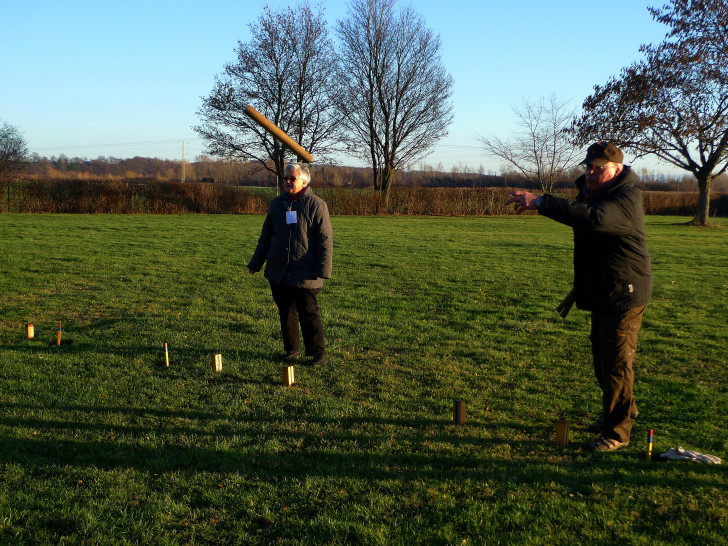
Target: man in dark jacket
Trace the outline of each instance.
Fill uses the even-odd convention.
[[[574,182],[579,191],[576,201],[571,202],[548,195],[537,196],[525,191],[512,192],[507,203],[515,203],[518,212],[535,209],[540,214],[572,227],[574,235],[574,278],[573,293],[577,307],[591,312],[592,323],[590,336],[595,373],[602,392],[602,417],[588,429],[601,434],[589,447],[595,451],[611,451],[628,445],[633,421],[638,413],[633,394],[633,361],[643,314],[651,297],[652,285],[651,262],[645,240],[645,225],[641,191],[635,185],[637,177],[629,166],[623,165],[623,153],[611,143],[599,142],[589,146],[584,162],[587,171]]]
[[[324,279],[330,279],[332,270],[332,233],[327,204],[309,190],[310,174],[307,164],[297,163],[286,166],[284,191],[271,202],[254,255],[248,264],[249,274],[255,274],[267,262],[264,275],[270,284],[274,301],[278,307],[284,346],[283,361],[291,361],[299,356],[299,320],[306,354],[312,358],[310,365],[322,365],[327,361],[323,331],[319,313],[317,295],[322,288]]]

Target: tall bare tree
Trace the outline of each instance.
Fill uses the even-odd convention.
[[[343,116],[349,153],[370,162],[373,172],[373,187],[386,198],[396,171],[411,165],[429,153],[436,142],[445,136],[453,117],[451,100],[453,80],[442,64],[440,57],[441,39],[427,28],[422,18],[409,7],[398,8],[396,0],[351,0],[346,18],[338,22],[337,30],[341,43],[340,55],[342,60],[344,89],[339,106]]]
[[[537,103],[525,99],[521,108],[512,107],[517,119],[517,131],[511,139],[502,139],[498,137],[478,137],[488,155],[499,158],[514,168],[533,184],[539,184],[544,192],[551,192],[555,183],[563,179],[575,162],[581,149],[570,142],[567,130],[575,115],[575,110],[569,107],[568,101],[561,101],[554,94],[547,100],[542,98]]]
[[[338,150],[341,129],[334,105],[338,102],[337,60],[321,6],[315,13],[306,2],[296,7],[273,12],[266,7],[258,22],[250,25],[252,40],[238,43],[236,63],[228,63],[198,112],[203,123],[193,129],[207,141],[207,152],[215,156],[257,162],[277,177],[278,188],[282,188],[285,164],[293,154],[243,113],[249,103],[320,160],[331,159],[327,156]]]
[[[3,123],[0,127],[0,181],[7,180],[22,170],[29,153],[25,139],[19,129],[7,123]]]
[[[671,27],[664,41],[657,46],[647,45],[640,47],[646,58],[622,70],[620,77],[613,77],[603,86],[595,86],[593,94],[584,100],[582,116],[574,122],[572,129],[576,142],[584,144],[594,140],[612,140],[639,156],[653,155],[694,175],[698,183],[699,195],[694,223],[704,226],[709,220],[711,182],[728,168],[728,3],[724,0],[670,0],[661,9],[648,8],[654,19]]]

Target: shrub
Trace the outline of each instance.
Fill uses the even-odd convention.
[[[274,188],[252,188],[240,186],[225,186],[207,183],[188,183],[148,180],[97,181],[76,179],[67,180],[7,182],[0,197],[0,211],[22,213],[129,213],[166,214],[187,213],[264,214],[275,192]],[[331,213],[335,215],[375,215],[380,214],[438,216],[504,215],[513,213],[513,208],[505,204],[510,188],[494,187],[479,188],[407,187],[393,187],[387,201],[370,189],[314,187],[314,191],[327,202]],[[696,192],[644,191],[644,206],[647,214],[681,215],[688,216],[694,214],[698,196]],[[710,213],[715,216],[728,216],[728,194],[713,195]],[[564,190],[560,195],[569,199],[576,198],[576,189]]]

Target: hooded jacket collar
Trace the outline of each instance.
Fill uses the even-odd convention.
[[[281,192],[280,196],[284,200],[289,204],[306,198],[311,195],[310,188],[308,185],[293,201],[291,197],[285,190]]]

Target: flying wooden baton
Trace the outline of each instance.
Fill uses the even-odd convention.
[[[307,163],[313,163],[313,156],[297,143],[293,140],[283,131],[259,112],[250,105],[245,108],[244,113],[275,138],[297,155],[299,159]]]

